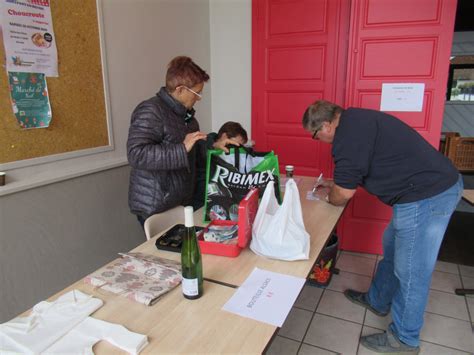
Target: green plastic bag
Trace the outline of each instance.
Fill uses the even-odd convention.
[[[207,154],[206,175],[206,188],[204,222],[217,219],[224,220],[237,220],[239,203],[246,195],[252,187],[257,187],[261,198],[268,181],[275,181],[275,194],[278,201],[281,202],[279,178],[279,169],[278,158],[273,151],[269,152],[256,152],[249,148],[239,147],[241,148],[231,148],[229,153],[227,154],[221,150],[209,150]]]

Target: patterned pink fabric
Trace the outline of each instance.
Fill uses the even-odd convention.
[[[147,254],[141,253],[128,253],[119,255],[123,256],[111,264],[106,266],[87,276],[84,280],[87,283],[113,293],[122,295],[132,300],[147,305],[151,305],[158,301],[158,298],[178,285],[181,281],[181,266],[179,262],[162,258]]]

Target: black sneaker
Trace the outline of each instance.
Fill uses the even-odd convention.
[[[345,297],[352,302],[366,308],[376,315],[381,317],[385,317],[390,312],[381,312],[377,310],[370,305],[366,299],[366,293],[361,292],[350,289],[346,289],[344,292]]]
[[[369,349],[377,353],[392,354],[415,355],[419,353],[421,347],[413,347],[403,343],[389,330],[387,332],[374,334],[361,337],[360,344]]]

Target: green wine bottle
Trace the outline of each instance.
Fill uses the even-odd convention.
[[[182,291],[185,298],[190,299],[196,299],[202,296],[203,292],[203,282],[202,261],[201,254],[196,235],[196,232],[194,224],[193,212],[193,206],[187,206],[184,208],[185,216],[185,235],[184,233],[181,254],[182,278]]]

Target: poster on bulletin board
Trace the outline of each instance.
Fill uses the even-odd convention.
[[[45,128],[49,126],[52,116],[45,75],[40,73],[31,73],[9,72],[9,79],[11,100],[13,111],[21,128]]]
[[[49,76],[58,77],[58,66],[56,42],[53,25],[49,0],[0,0],[0,22],[2,26],[4,43],[6,55],[6,63],[7,71],[30,73],[43,73]]]

